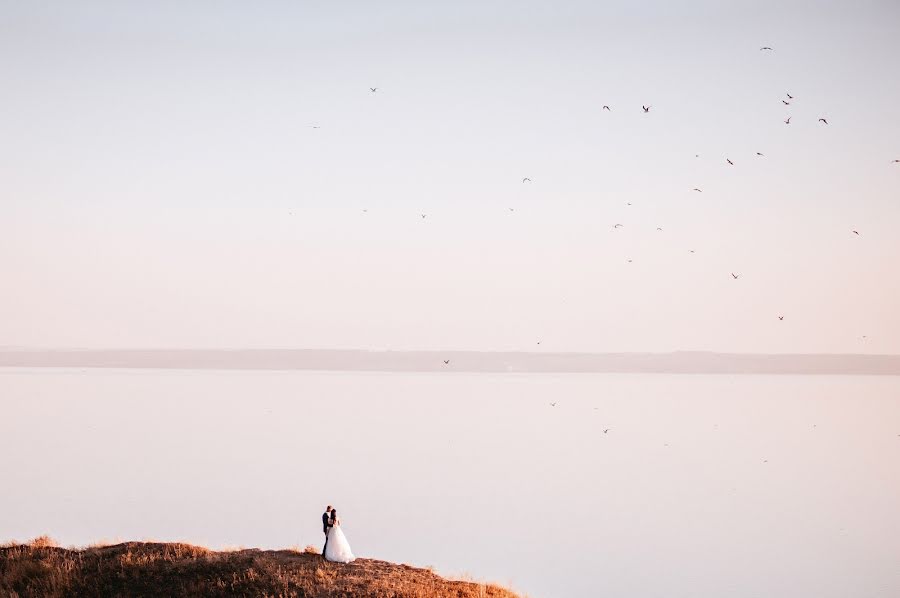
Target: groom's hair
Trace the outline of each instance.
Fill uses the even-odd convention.
[[[334,508],[330,505],[329,504],[326,508],[326,511],[330,511]]]

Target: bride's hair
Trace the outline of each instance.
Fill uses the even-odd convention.
[[[331,513],[332,515],[332,517],[336,517],[336,509],[332,509]]]

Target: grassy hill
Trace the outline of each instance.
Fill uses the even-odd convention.
[[[291,550],[265,551],[254,549],[218,552],[187,544],[129,542],[115,545],[73,549],[60,548],[40,539],[25,545],[13,544],[0,547],[0,598],[125,597],[161,596],[172,597],[214,597],[241,596],[259,598],[329,598],[362,596],[376,598],[518,598],[514,593],[494,585],[443,579],[428,570],[369,559],[359,559],[347,565],[326,562],[318,553]]]

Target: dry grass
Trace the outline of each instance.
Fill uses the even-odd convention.
[[[47,535],[41,535],[31,540],[27,545],[33,548],[51,548],[58,547],[58,543]]]
[[[78,550],[59,548],[49,538],[40,537],[27,544],[11,544],[0,547],[0,596],[12,598],[115,597],[125,596],[216,597],[237,596],[275,598],[331,598],[359,596],[378,598],[516,598],[515,594],[496,585],[442,579],[429,570],[362,558],[347,565],[325,562],[313,546],[303,550],[262,551],[254,549],[225,552],[217,552],[189,544],[128,542],[115,545],[90,547]]]

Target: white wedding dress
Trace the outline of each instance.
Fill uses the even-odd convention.
[[[324,555],[325,559],[332,562],[349,563],[355,559],[348,542],[342,530],[340,518],[337,518],[333,526],[329,530],[327,538],[327,544]]]

